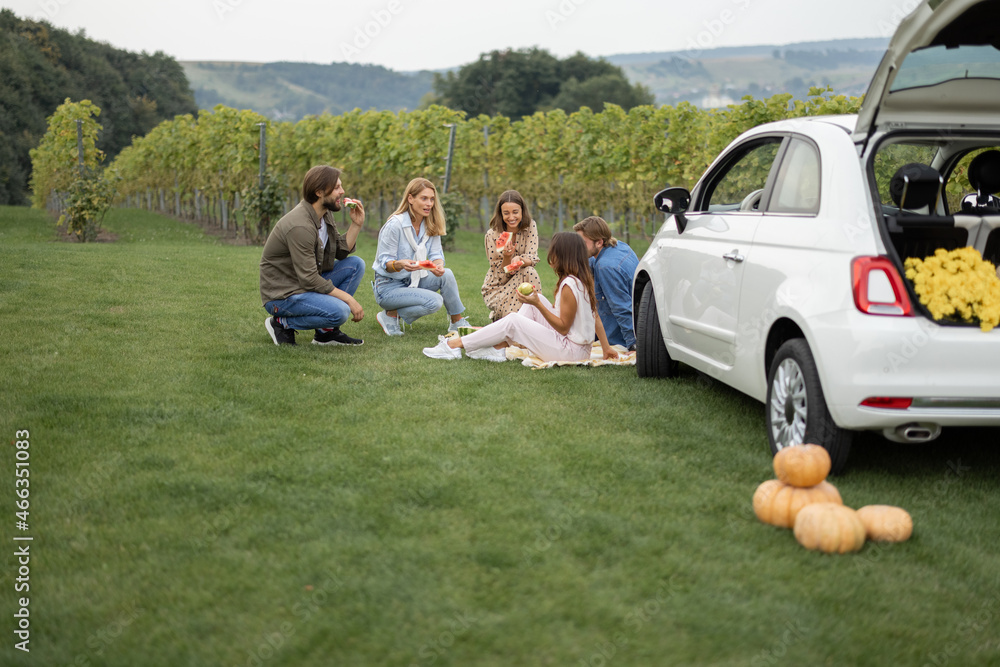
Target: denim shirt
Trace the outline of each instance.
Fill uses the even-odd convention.
[[[638,258],[632,249],[624,242],[618,241],[616,245],[603,248],[595,257],[590,258],[590,265],[594,278],[598,312],[610,344],[623,346],[627,348],[635,344],[632,315],[632,286],[634,275],[638,265]]]
[[[391,273],[385,270],[386,264],[394,260],[415,260],[415,252],[405,237],[404,230],[406,226],[412,226],[412,220],[408,212],[404,212],[389,217],[379,232],[376,256],[372,266],[377,275],[377,279],[386,279],[398,281],[408,284],[410,280],[410,272],[406,271]],[[440,236],[433,236],[428,239],[426,246],[428,254],[427,258],[430,262],[439,259],[444,260]],[[426,221],[422,221],[416,241],[419,245],[426,237]]]

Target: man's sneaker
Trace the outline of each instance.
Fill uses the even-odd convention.
[[[326,331],[318,329],[311,343],[321,345],[342,345],[359,346],[363,344],[363,340],[351,337],[344,333],[338,328],[334,328]]]
[[[462,317],[459,321],[454,322],[449,325],[448,331],[458,331],[460,327],[465,327],[472,328],[466,318]]]
[[[423,348],[423,354],[431,358],[451,360],[456,359],[461,359],[461,348],[452,348],[448,345],[446,340],[441,340],[436,346],[429,348]]]
[[[385,333],[390,336],[402,336],[403,332],[400,327],[399,319],[388,316],[383,310],[376,314],[376,319]]]
[[[468,358],[484,360],[495,362],[503,362],[507,361],[506,348],[502,349],[498,349],[491,346],[472,350],[465,350]]]
[[[295,336],[295,330],[287,328],[278,323],[275,317],[270,317],[265,320],[265,326],[271,338],[275,345],[296,345]]]

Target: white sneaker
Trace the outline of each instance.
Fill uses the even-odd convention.
[[[507,361],[506,348],[502,349],[498,349],[491,346],[472,350],[467,350],[466,353],[469,358],[484,360],[495,362],[503,362]]]
[[[448,345],[446,340],[441,340],[436,346],[428,348],[423,348],[423,354],[428,357],[432,358],[450,360],[462,358],[461,348],[452,348]]]
[[[461,328],[472,328],[466,318],[462,317],[461,319],[455,322],[449,324],[448,331],[451,332],[457,332]]]
[[[376,314],[376,319],[386,334],[390,336],[400,336],[404,335],[403,331],[401,330],[398,317],[394,318],[387,315],[385,311],[381,311]]]

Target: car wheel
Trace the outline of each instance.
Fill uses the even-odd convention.
[[[665,345],[659,321],[652,285],[647,282],[644,286],[640,298],[636,332],[636,365],[638,377],[671,377],[677,374],[677,363],[671,359]]]
[[[829,452],[832,464],[831,473],[836,474],[843,470],[849,453],[853,432],[838,427],[834,422],[827,408],[816,365],[808,345],[804,339],[797,338],[785,342],[778,350],[769,369],[766,408],[767,429],[772,455],[787,446],[808,443],[821,445]]]

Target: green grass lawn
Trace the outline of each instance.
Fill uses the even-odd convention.
[[[788,531],[757,523],[749,504],[756,485],[772,476],[762,405],[687,369],[674,380],[640,380],[632,367],[529,369],[515,363],[430,361],[419,352],[447,328],[444,312],[421,319],[401,339],[383,336],[367,281],[357,292],[367,317],[344,330],[366,340],[360,349],[311,346],[307,331],[296,348],[275,347],[265,332],[257,285],[260,248],[227,245],[191,226],[144,212],[113,210],[106,224],[118,241],[85,245],[55,241],[52,221],[38,211],[0,207],[0,277],[2,452],[0,459],[3,555],[0,577],[0,665],[287,665],[996,665],[1000,660],[1000,492],[997,430],[949,431],[934,445],[907,447],[865,437],[858,446],[848,473],[834,480],[848,505],[896,504],[912,512],[915,537],[900,545],[869,544],[857,555],[831,556],[805,551]],[[473,324],[486,323],[479,290],[486,267],[479,234],[462,231],[447,264],[455,271]],[[30,430],[30,529],[15,530],[15,433]],[[18,598],[29,597],[31,653],[15,650]],[[16,592],[18,536],[30,536],[30,592]],[[374,233],[364,236],[357,253],[371,264]],[[542,287],[554,287],[546,268]]]

